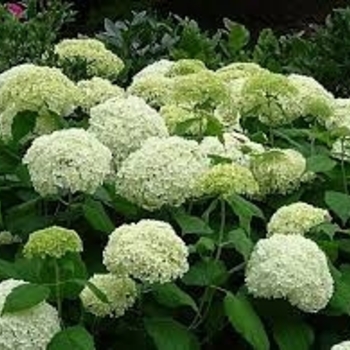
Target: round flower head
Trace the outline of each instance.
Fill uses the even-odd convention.
[[[302,154],[292,149],[271,149],[263,153],[252,156],[250,165],[252,173],[257,180],[262,194],[269,194],[274,193],[285,194],[290,192],[297,188],[304,179],[306,168],[306,161]]]
[[[23,163],[27,165],[32,183],[36,191],[43,196],[59,194],[67,192],[74,193],[79,192],[94,193],[99,186],[103,184],[104,180],[111,170],[111,165],[112,155],[108,148],[103,145],[91,134],[82,129],[72,129],[59,130],[49,135],[41,136],[34,140],[23,159]]]
[[[262,68],[262,67],[255,63],[240,62],[236,62],[228,65],[217,70],[216,74],[226,82],[228,83],[241,78],[248,78],[253,76],[261,72],[266,72],[268,71]]]
[[[288,78],[291,83],[297,88],[298,92],[297,100],[299,100],[301,105],[303,109],[303,115],[307,116],[308,115],[312,116],[322,121],[327,120],[333,113],[333,109],[334,99],[333,95],[324,88],[321,84],[317,82],[314,78],[302,75],[295,74],[291,74]]]
[[[36,231],[31,234],[28,241],[25,245],[23,251],[24,256],[30,259],[36,257],[42,258],[49,257],[57,258],[58,259],[62,257],[67,253],[71,252],[75,253],[79,253],[83,251],[83,245],[81,239],[75,231],[60,227],[53,226],[51,227]]]
[[[267,236],[270,236],[274,234],[303,235],[309,232],[314,227],[331,220],[330,215],[327,210],[315,207],[309,204],[301,202],[297,202],[290,205],[284,206],[278,209],[271,218],[267,226],[268,231]]]
[[[112,98],[120,98],[124,97],[124,90],[118,86],[113,84],[108,80],[97,77],[95,77],[90,80],[84,80],[80,81],[77,85],[81,92],[82,96],[82,100],[80,105],[83,109],[87,111],[94,106],[104,102]]]
[[[344,138],[340,138],[336,140],[332,146],[331,153],[334,158],[348,162],[350,162],[350,137],[346,137]]]
[[[107,297],[108,303],[99,299],[91,289],[87,285],[80,294],[80,298],[85,309],[91,313],[99,317],[104,317],[108,316],[113,317],[119,317],[124,315],[127,309],[128,309],[134,305],[137,295],[137,290],[135,282],[127,276],[121,276],[110,274],[96,274],[88,280],[92,284]]]
[[[151,220],[142,220],[135,224],[123,225],[116,229],[109,237],[108,243],[103,253],[103,260],[104,264],[111,273],[125,273],[144,283],[167,283],[182,277],[188,270],[189,266],[187,260],[188,254],[188,250],[185,244],[169,224],[161,221]]]
[[[206,132],[207,122],[206,116],[201,113],[186,109],[176,105],[165,105],[160,109],[159,114],[163,117],[166,124],[171,135],[177,134],[180,129],[181,131],[181,135],[201,135]]]
[[[261,298],[276,299],[283,298],[287,299],[290,303],[305,312],[314,313],[322,309],[326,306],[333,294],[333,280],[328,268],[326,256],[320,248],[311,240],[299,235],[274,235],[269,238],[260,240],[255,247],[249,261],[247,266],[245,282],[249,292],[256,297]]]
[[[257,183],[249,169],[238,164],[231,163],[229,164],[220,164],[216,165],[206,172],[200,179],[198,185],[201,193],[209,195],[216,195],[229,196],[233,194],[252,196],[257,193],[259,189]]]
[[[91,114],[89,131],[95,135],[98,139],[110,149],[113,155],[114,162],[116,167],[131,153],[140,148],[142,143],[151,137],[168,137],[168,131],[164,121],[157,111],[152,108],[143,100],[137,97],[131,96],[124,99],[110,100],[91,109],[90,116]]]
[[[333,346],[332,346],[331,350],[350,350],[350,341],[344,341],[340,343]]]
[[[155,108],[159,108],[167,103],[169,99],[169,94],[172,88],[173,79],[159,75],[144,75],[146,76],[134,80],[127,90],[129,94],[137,96],[144,99],[149,105]]]
[[[79,59],[87,61],[87,72],[90,77],[97,76],[108,79],[113,80],[117,78],[119,74],[124,68],[124,64],[120,58],[105,47],[105,45],[100,41],[95,39],[83,38],[78,39],[65,39],[63,40],[55,46],[55,52],[59,57],[62,62],[66,60],[73,61]]]
[[[167,73],[166,71],[166,76],[171,77],[186,75],[199,72],[207,69],[206,68],[205,64],[201,61],[196,59],[181,59],[181,60],[174,62],[170,67],[169,71]]]
[[[22,74],[20,73],[25,72],[34,67],[38,67],[33,64],[32,64],[24,63],[26,64],[21,64],[13,67],[5,71],[0,74],[0,89],[4,83],[8,80],[15,77],[18,74]]]
[[[298,91],[288,78],[282,75],[268,72],[262,72],[247,79],[241,91],[242,95],[241,101],[242,105],[241,111],[243,116],[248,117],[252,116],[257,117],[265,124],[272,126],[287,124],[301,116],[303,111],[299,104],[296,100]]]
[[[170,93],[169,98],[173,103],[186,108],[192,108],[204,110],[210,112],[214,111],[220,104],[229,104],[229,91],[226,85],[212,71],[204,70],[197,73],[175,77],[173,81],[172,89]]]
[[[22,311],[11,313],[6,313],[0,316],[0,350],[46,350],[48,345],[52,339],[60,330],[60,324],[57,311],[45,301],[33,307]],[[23,281],[10,279],[0,283],[0,310],[2,311],[7,297],[14,289],[27,283]]]
[[[334,105],[333,112],[332,116],[326,120],[325,119],[325,124],[328,130],[332,131],[336,131],[338,129],[342,129],[346,134],[350,136],[350,99],[335,99],[334,101]]]
[[[133,78],[133,82],[137,81],[136,80],[151,76],[166,76],[169,72],[171,68],[174,64],[175,62],[166,59],[162,59],[160,60],[155,62],[147,66],[137,73]]]
[[[57,68],[41,67],[31,65],[27,65],[5,80],[0,89],[0,135],[3,139],[8,140],[12,138],[12,125],[14,118],[18,113],[26,111],[36,112],[39,115],[47,115],[51,113],[62,116],[69,115],[79,105],[80,97],[79,91],[75,84],[71,81]]]
[[[172,206],[179,206],[196,194],[196,185],[199,177],[208,169],[210,161],[200,150],[199,145],[194,141],[189,141],[179,137],[174,136],[165,139],[155,138],[147,140],[139,150],[133,153],[123,162],[117,175],[116,188],[117,193],[133,203],[148,210],[156,210],[165,205]]]

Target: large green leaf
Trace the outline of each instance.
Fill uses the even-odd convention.
[[[233,295],[232,293],[228,293],[224,300],[224,306],[225,312],[231,324],[236,331],[241,334],[248,343],[256,350],[266,350],[270,349],[269,340],[262,322],[247,298],[243,294]]]
[[[226,27],[229,31],[229,36],[228,45],[229,49],[235,53],[243,49],[248,43],[250,39],[250,34],[246,27],[245,26],[225,18],[224,23]]]
[[[338,192],[332,191],[327,191],[325,195],[325,202],[330,209],[341,219],[343,224],[345,224],[350,217],[350,196],[346,194]]]
[[[25,111],[17,114],[14,119],[12,125],[12,137],[14,142],[18,142],[23,138],[33,131],[36,124],[36,119],[38,114],[35,112]]]
[[[188,272],[183,278],[183,283],[187,285],[198,286],[222,285],[227,279],[228,275],[227,269],[222,261],[217,261],[213,259],[208,259],[199,262],[193,265]]]
[[[247,236],[246,232],[242,229],[238,229],[231,231],[228,233],[227,242],[225,242],[225,246],[227,245],[231,245],[243,256],[246,261],[248,260],[254,247],[254,244],[251,239]]]
[[[73,327],[67,328],[56,334],[48,345],[47,350],[68,350],[72,349],[77,350],[95,350],[94,340],[93,339],[86,329],[80,326],[75,326]]]
[[[92,199],[87,199],[83,206],[84,215],[89,223],[95,230],[103,232],[109,234],[114,230],[115,226],[109,217],[103,205],[99,202]]]
[[[195,302],[192,297],[181,289],[174,283],[169,283],[162,285],[156,285],[152,287],[153,294],[156,300],[161,304],[167,306],[171,308],[176,308],[182,306],[188,306],[192,308],[196,312],[198,312],[198,308]]]
[[[144,321],[145,327],[147,332],[153,340],[157,350],[199,350],[200,348],[198,341],[194,335],[188,331],[188,329],[181,324],[174,320],[169,318],[146,318]]]
[[[279,347],[280,350],[310,350],[314,340],[314,334],[312,328],[307,324],[301,320],[292,318],[287,320],[278,319],[273,324],[273,332],[274,338]]]
[[[182,230],[184,234],[197,234],[204,235],[211,234],[214,232],[213,231],[208,225],[205,221],[200,218],[193,216],[187,214],[181,211],[176,211],[172,214],[174,219],[178,224]]]
[[[43,301],[48,298],[50,292],[48,288],[44,286],[35,284],[31,284],[27,283],[29,284],[24,284],[17,287],[13,289],[11,293],[7,296],[2,312],[3,313],[11,313],[20,311],[28,309],[33,307],[37,305]]]
[[[325,155],[319,154],[321,155],[316,155],[312,156],[307,159],[307,170],[316,173],[330,172],[336,165],[337,163],[333,160],[327,156]]]

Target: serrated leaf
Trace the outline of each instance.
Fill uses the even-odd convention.
[[[12,313],[24,310],[29,309],[39,304],[43,301],[49,297],[50,291],[47,287],[40,285],[27,283],[14,288],[12,291],[7,297],[1,314]]]
[[[217,261],[213,259],[207,259],[209,260],[204,260],[192,265],[190,269],[187,273],[182,280],[184,284],[188,285],[197,286],[201,286],[220,285],[224,283],[227,279],[228,275],[227,269],[222,261]]]
[[[247,236],[246,232],[242,229],[237,229],[228,233],[228,241],[224,243],[226,244],[232,244],[235,249],[244,257],[244,258],[246,262],[249,258],[254,247],[254,244],[251,239]]]
[[[326,155],[316,155],[309,157],[307,160],[307,171],[310,171],[315,173],[319,173],[331,171],[336,165],[337,163]]]
[[[84,215],[87,220],[92,227],[96,230],[109,234],[114,230],[115,226],[109,217],[104,207],[100,202],[90,199],[85,201],[83,207]]]
[[[278,345],[280,350],[310,350],[314,341],[314,336],[313,329],[306,323],[299,319],[292,319],[285,320],[279,319],[273,322],[273,335],[275,340]]]
[[[192,308],[196,312],[198,312],[198,308],[195,302],[192,297],[181,289],[174,283],[167,283],[169,284],[159,285],[153,286],[153,294],[157,302],[168,307],[172,308],[176,308],[182,306],[188,306]]]
[[[213,231],[205,221],[200,218],[193,216],[187,214],[181,211],[177,211],[173,213],[173,217],[182,230],[184,234],[201,234],[206,235],[211,234],[214,232]]]
[[[79,350],[95,350],[95,347],[93,338],[88,331],[84,328],[80,326],[76,326],[67,328],[56,334],[48,345],[47,350],[66,350],[70,349]]]
[[[343,224],[347,222],[350,217],[350,196],[346,194],[339,192],[331,191],[327,191],[325,195],[325,202],[330,209],[341,219]]]
[[[187,328],[181,324],[169,318],[148,318],[144,320],[145,327],[147,332],[153,340],[157,350],[199,350],[200,348],[199,342],[193,334],[189,332]]]
[[[231,324],[236,331],[241,334],[246,341],[256,350],[269,350],[270,348],[269,340],[262,322],[247,298],[243,294],[239,294],[236,296],[229,292],[224,299],[224,306],[225,312]]]

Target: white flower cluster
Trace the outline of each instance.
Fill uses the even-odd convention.
[[[57,311],[45,301],[33,307],[22,311],[11,313],[6,313],[0,316],[0,350],[46,350],[48,345],[55,334],[60,331],[60,323]],[[10,279],[0,283],[0,310],[2,311],[7,297],[13,289],[27,283],[23,281]]]
[[[332,131],[336,131],[338,129],[342,129],[342,130],[347,136],[350,135],[350,99],[345,99],[337,98],[339,99],[335,99],[334,104],[333,115],[325,121],[326,126],[328,130]]]
[[[216,71],[216,74],[221,78],[227,83],[230,83],[236,80],[241,79],[249,78],[253,76],[262,72],[269,72],[264,69],[256,63],[235,62],[221,68]]]
[[[87,68],[89,76],[96,76],[112,80],[116,79],[121,71],[124,69],[124,63],[119,57],[106,48],[104,44],[99,40],[87,38],[81,38],[77,39],[64,39],[55,46],[55,52],[59,57],[61,61],[67,60],[72,61],[79,59],[85,60],[87,63]]]
[[[196,185],[199,178],[209,167],[210,160],[201,152],[198,143],[194,141],[189,141],[179,137],[175,136],[167,138],[152,138],[146,141],[139,150],[131,154],[122,164],[117,174],[116,187],[117,193],[131,202],[136,204],[148,210],[156,210],[165,205],[174,206],[178,206],[184,203],[188,199],[196,195]]]
[[[103,254],[103,261],[108,270],[112,273],[117,274],[127,274],[144,283],[166,283],[182,277],[188,270],[189,266],[187,260],[188,254],[188,250],[185,244],[169,224],[161,221],[151,220],[142,220],[137,223],[128,225],[124,224],[118,228],[109,236],[109,240]]]
[[[303,235],[309,232],[312,228],[325,222],[331,220],[329,212],[323,209],[315,207],[309,204],[301,202],[297,202],[280,208],[273,214],[267,226],[268,236],[275,234],[299,235]]]
[[[285,194],[293,190],[299,186],[301,182],[306,179],[306,161],[302,154],[292,149],[271,149],[263,153],[252,156],[250,166],[253,174],[259,183],[261,194],[267,194],[276,193],[281,194]]]
[[[0,136],[6,140],[12,139],[12,125],[14,118],[18,113],[27,111],[36,112],[41,116],[44,116],[53,113],[60,116],[66,116],[73,112],[80,102],[80,92],[76,85],[71,81],[57,68],[42,67],[26,64],[26,65],[15,67],[4,73],[5,77],[1,85],[0,92]]]
[[[113,159],[116,167],[118,167],[122,161],[126,159],[128,155],[140,148],[142,143],[151,137],[168,137],[168,133],[167,128],[163,119],[158,112],[145,103],[141,98],[130,96],[122,99],[110,100],[91,109],[90,113],[91,117],[89,121],[90,124],[89,131],[93,134],[105,145],[110,149],[113,155]]]
[[[333,280],[328,267],[326,256],[314,242],[300,235],[278,235],[278,234],[266,239],[259,240],[255,247],[248,263],[246,271],[246,284],[248,291],[256,297],[273,299],[284,298],[288,300],[291,304],[308,313],[314,313],[324,308],[328,303],[333,294]]]
[[[90,80],[83,80],[78,82],[77,85],[81,92],[81,101],[80,105],[83,109],[87,111],[91,108],[112,98],[123,98],[125,93],[123,89],[116,85],[114,85],[108,80],[97,77],[94,77]]]
[[[112,155],[108,148],[102,144],[91,134],[82,129],[72,128],[53,132],[52,134],[39,137],[34,141],[23,158],[23,163],[27,165],[32,183],[36,191],[43,196],[53,195],[68,191],[72,193],[79,192],[93,193],[102,183],[111,170]]]
[[[350,350],[350,341],[344,341],[340,343],[333,346],[332,346],[331,350]]]
[[[90,286],[85,286],[80,295],[80,298],[85,309],[96,316],[103,317],[107,316],[114,317],[120,317],[124,315],[127,309],[128,309],[134,305],[137,295],[136,283],[132,279],[125,275],[101,274],[95,274],[87,281],[104,294],[108,302],[99,299]]]

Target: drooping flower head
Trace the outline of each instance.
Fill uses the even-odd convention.
[[[280,208],[273,214],[267,226],[268,231],[267,236],[270,236],[274,234],[303,235],[309,232],[313,228],[331,219],[329,212],[323,209],[315,207],[309,204],[301,202],[297,202]]]
[[[201,193],[209,195],[216,195],[229,196],[233,194],[252,196],[258,193],[259,189],[258,184],[254,178],[249,168],[243,166],[235,163],[230,163],[228,164],[220,164],[216,165],[209,170],[200,178],[198,186]]]
[[[196,185],[199,177],[208,169],[210,161],[201,151],[197,142],[186,140],[176,136],[166,138],[153,138],[146,141],[139,150],[131,154],[122,164],[117,174],[116,189],[117,193],[133,203],[148,210],[156,210],[165,205],[170,206],[178,206],[184,203],[188,199],[196,195]]]
[[[104,294],[108,301],[108,302],[101,301],[94,293],[92,289],[87,286],[83,289],[80,295],[80,298],[85,309],[91,313],[99,317],[104,317],[108,316],[113,317],[119,317],[124,315],[126,311],[134,305],[137,295],[137,290],[135,282],[127,276],[108,274],[96,274],[88,280],[90,284],[92,284],[100,291]]]
[[[0,319],[0,348],[3,350],[20,350],[24,349],[33,350],[46,350],[48,345],[52,339],[60,330],[60,322],[58,316],[58,312],[52,306],[45,302],[43,302],[33,307],[19,312],[1,314]],[[16,288],[27,283],[23,281],[10,279],[0,283],[0,310],[2,312],[7,296]]]
[[[110,100],[91,109],[90,113],[91,117],[89,122],[90,124],[89,131],[93,134],[105,145],[112,151],[115,166],[118,167],[123,160],[127,158],[127,156],[141,147],[142,143],[151,137],[168,137],[168,131],[164,121],[157,111],[152,108],[143,100],[137,97],[131,96],[123,99]]]
[[[25,245],[23,251],[24,256],[30,259],[36,257],[42,258],[49,257],[57,258],[58,259],[62,257],[67,253],[79,253],[83,251],[83,244],[78,234],[73,230],[68,229],[56,226],[52,226],[44,229],[33,232],[29,237],[28,241]]]
[[[87,111],[91,108],[112,98],[123,98],[125,93],[123,89],[116,85],[114,85],[108,80],[97,77],[94,77],[90,80],[83,80],[77,83],[77,85],[81,92],[82,98],[80,106]]]
[[[298,92],[297,98],[302,107],[304,116],[312,116],[323,122],[327,120],[333,113],[333,109],[334,99],[333,95],[329,92],[318,82],[314,78],[302,75],[292,74],[288,76],[289,81],[297,88]]]
[[[55,52],[59,57],[61,61],[66,60],[72,60],[81,59],[86,61],[88,73],[90,77],[97,76],[111,80],[115,80],[124,68],[124,63],[119,57],[106,48],[104,44],[99,40],[87,38],[81,38],[77,39],[64,39],[55,46]]]
[[[305,312],[314,313],[324,308],[328,303],[333,293],[333,280],[327,264],[327,258],[321,249],[311,240],[299,235],[280,235],[278,234],[266,239],[261,239],[256,245],[248,263],[245,282],[249,292],[256,297],[262,298],[275,299],[285,298],[292,304]]]
[[[253,175],[257,180],[262,194],[269,194],[273,193],[284,194],[288,193],[298,187],[304,179],[306,168],[306,161],[302,154],[292,149],[271,149],[263,153],[254,155],[251,159],[251,163],[250,164]]]
[[[47,115],[51,113],[61,116],[70,115],[79,104],[80,100],[80,93],[75,84],[71,81],[57,68],[41,67],[33,65],[24,65],[20,68],[13,68],[13,74],[10,69],[1,80],[0,87],[0,136],[6,140],[11,139],[12,135],[12,126],[14,118],[18,113],[27,111],[36,112],[40,116]]]
[[[189,267],[187,260],[188,254],[188,250],[181,238],[177,236],[173,229],[168,223],[154,220],[142,220],[135,224],[123,225],[118,228],[109,236],[109,240],[103,254],[103,261],[108,270],[112,273],[125,273],[142,282],[147,283],[167,283],[182,277],[187,271]]]
[[[82,129],[77,129],[74,128],[57,131],[49,135],[41,136],[34,140],[23,159],[23,163],[27,165],[32,183],[36,191],[43,196],[62,194],[66,192],[74,193],[79,192],[94,193],[99,186],[103,184],[104,180],[111,170],[111,165],[112,155],[108,148],[102,144],[91,134]]]
[[[303,111],[296,98],[297,98],[298,90],[287,77],[282,75],[264,71],[247,79],[241,91],[242,96],[241,101],[242,104],[241,111],[243,117],[258,117],[261,122],[270,126],[276,126],[290,123],[301,116]]]

